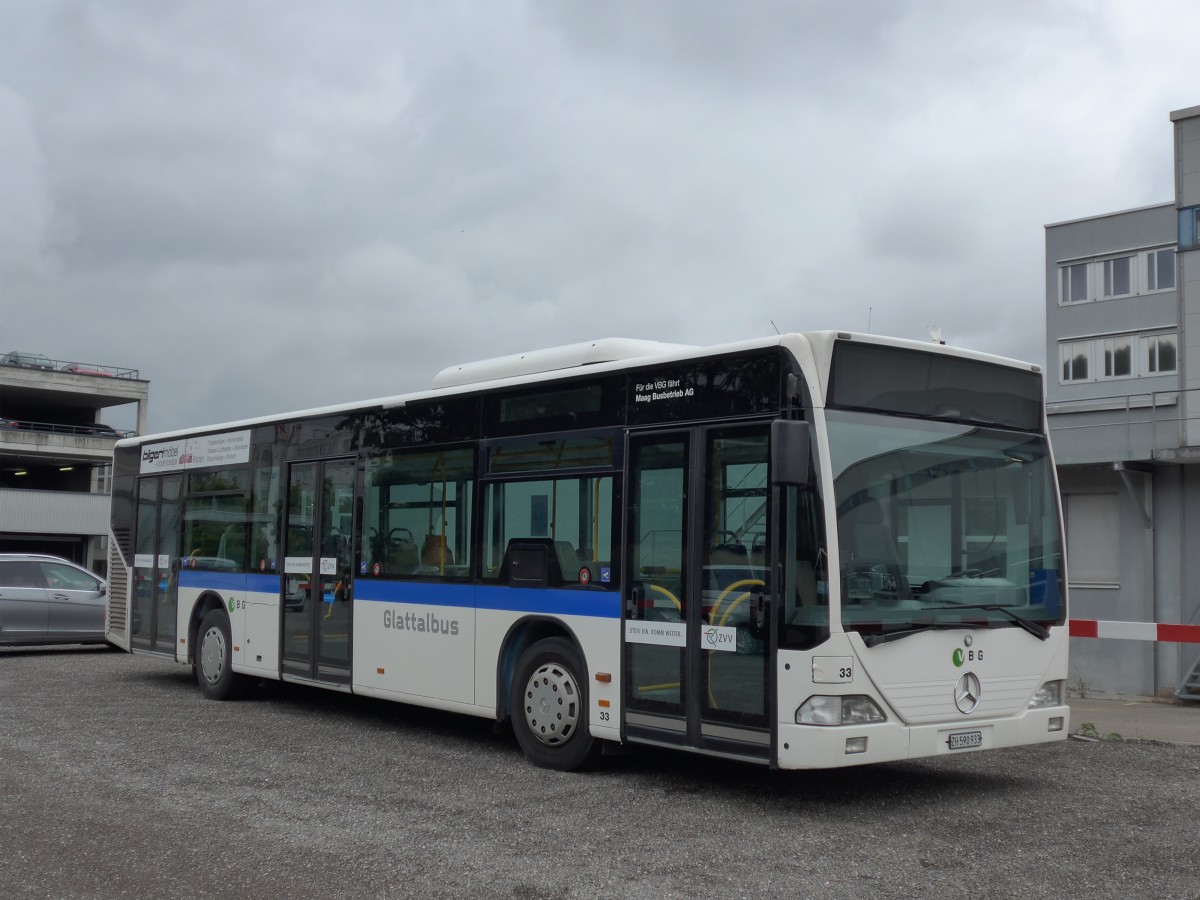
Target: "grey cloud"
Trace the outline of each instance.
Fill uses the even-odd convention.
[[[1172,83],[1171,66],[1200,17],[1190,4],[964,4],[956,2],[528,2],[408,4],[82,2],[77,0],[14,0],[0,6],[0,192],[16,204],[0,229],[0,265],[7,266],[0,315],[6,345],[138,368],[153,381],[152,427],[169,428],[422,388],[443,365],[610,334],[704,344],[791,329],[850,327],[924,338],[927,322],[973,348],[1041,357],[1042,223],[1170,198],[1168,110],[1197,103]],[[1137,164],[1161,149],[1162,167]]]

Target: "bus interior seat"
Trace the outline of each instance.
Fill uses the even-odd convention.
[[[564,582],[554,542],[549,538],[511,538],[507,545],[499,573],[500,582],[512,586],[539,587],[561,586]]]
[[[573,544],[567,541],[554,541],[555,549],[564,583],[584,583],[579,579],[579,574],[586,569],[588,573],[588,582],[595,582],[597,574],[594,563],[581,560]]]
[[[386,567],[389,574],[410,574],[416,570],[420,562],[420,558],[417,547],[410,531],[406,528],[393,528],[389,534],[387,542],[387,552]]]
[[[444,534],[436,533],[430,533],[424,539],[421,551],[421,562],[423,566],[441,567],[454,565],[454,557]]]
[[[843,568],[852,571],[861,571],[879,568],[897,578],[897,592],[905,596],[910,595],[904,579],[898,550],[890,529],[885,522],[882,507],[876,499],[869,498],[850,510],[839,519],[839,534],[843,543]]]

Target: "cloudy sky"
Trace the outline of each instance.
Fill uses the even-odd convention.
[[[1194,0],[1117,2],[916,0],[726,0],[508,0],[419,2],[7,0],[0,4],[0,349],[137,369],[151,382],[150,430],[158,431],[422,389],[447,364],[612,335],[705,345],[785,331],[841,328],[923,339],[935,324],[953,344],[1042,362],[1045,223],[1173,200],[1171,110],[1200,104],[1193,63],[1200,7]]]

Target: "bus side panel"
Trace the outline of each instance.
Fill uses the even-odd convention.
[[[233,647],[231,657],[233,671],[262,677],[279,678],[279,579],[277,575],[266,575],[196,571],[184,569],[179,575],[176,654],[177,661],[187,664],[189,651],[186,642],[189,622],[201,597],[206,594],[218,596],[228,615]]]
[[[498,710],[508,702],[497,694],[497,673],[504,642],[516,625],[531,619],[556,621],[572,634],[582,650],[588,671],[578,674],[585,680],[589,699],[588,721],[591,733],[598,738],[620,740],[621,664],[620,600],[617,592],[517,588],[485,586],[479,588],[478,633],[475,669],[475,693],[477,705]]]
[[[353,688],[376,695],[401,694],[414,703],[417,697],[463,704],[474,704],[475,587],[468,584],[370,581],[360,580],[356,585],[353,623]]]
[[[248,590],[245,594],[244,623],[240,640],[238,630],[234,629],[233,638],[235,649],[233,670],[277,678],[279,673],[280,619],[278,584],[275,577],[275,585],[272,591]]]

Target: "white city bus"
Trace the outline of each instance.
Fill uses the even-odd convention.
[[[215,700],[236,697],[254,679],[277,679],[508,721],[527,757],[540,766],[574,770],[616,744],[652,744],[789,769],[840,766],[1062,740],[1068,734],[1066,594],[1058,495],[1046,429],[1038,367],[938,345],[822,331],[706,348],[611,339],[453,367],[419,393],[117,442],[114,470],[108,638],[123,648],[193,666],[202,692]]]

